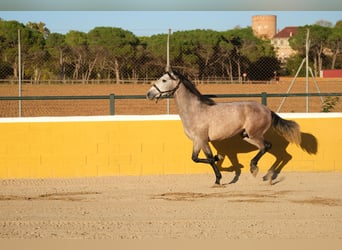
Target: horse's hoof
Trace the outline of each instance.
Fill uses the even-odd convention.
[[[215,183],[212,187],[213,188],[224,188],[225,186],[224,185]]]
[[[251,167],[251,172],[254,177],[256,177],[258,173],[259,170],[257,166],[256,166],[252,168]]]
[[[263,181],[268,181],[272,182],[274,174],[274,172],[272,171],[268,171],[268,173],[264,176],[263,177]]]
[[[219,154],[217,155],[215,155],[214,158],[216,162],[219,161],[223,160],[224,158],[225,157]]]

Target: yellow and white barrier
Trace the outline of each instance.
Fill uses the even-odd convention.
[[[172,174],[212,173],[211,167],[205,164],[196,164],[191,161],[192,142],[185,136],[181,122],[177,115],[161,115],[159,116],[116,116],[94,117],[78,117],[14,118],[0,118],[0,178],[32,178],[134,175]],[[342,144],[342,114],[336,113],[324,114],[280,114],[282,117],[295,120],[300,124],[303,135],[304,150],[294,145],[284,143],[280,146],[293,158],[284,166],[283,171],[342,171],[342,156],[341,152]],[[231,153],[237,155],[239,162],[246,167],[241,171],[249,171],[249,161],[256,153],[256,149],[243,148],[239,153],[239,147],[246,147],[238,142]],[[273,154],[266,154],[259,162],[260,171],[266,171],[275,162],[276,158]],[[232,165],[226,157],[221,167]],[[279,143],[279,137],[275,143],[270,134],[275,150]],[[213,153],[218,149],[213,146]],[[227,148],[231,146],[228,141]],[[281,149],[278,154],[282,154]]]

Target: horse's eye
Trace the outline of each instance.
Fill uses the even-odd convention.
[[[162,81],[163,82],[165,82],[163,83],[167,82],[164,78]]]

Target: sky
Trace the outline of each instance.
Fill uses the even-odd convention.
[[[334,25],[337,21],[342,20],[342,11],[238,11],[129,11],[30,11],[0,11],[0,18],[7,21],[14,20],[24,24],[28,22],[43,22],[50,31],[65,34],[71,30],[87,32],[94,28],[99,26],[118,27],[132,32],[138,36],[149,36],[163,33],[167,33],[170,28],[172,32],[177,31],[200,29],[210,29],[218,31],[224,31],[232,29],[238,26],[243,28],[251,26],[252,16],[257,15],[277,15],[277,29],[280,30],[288,26],[301,26],[313,24],[320,20],[325,20],[330,22]]]
[[[173,1],[160,0],[80,0],[0,0],[0,10],[86,10],[144,10],[164,10],[193,11],[204,10],[209,11],[228,10],[232,11],[241,10],[317,10],[321,11],[326,10],[341,10],[342,2],[337,0],[254,0],[239,0],[235,1],[229,0],[171,0]]]

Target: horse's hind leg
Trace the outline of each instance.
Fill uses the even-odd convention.
[[[262,138],[256,139],[258,138],[249,138],[247,137],[243,139],[245,140],[253,145],[257,146],[259,149],[259,151],[255,157],[253,157],[250,163],[250,170],[252,174],[255,177],[257,175],[258,171],[258,165],[257,167],[258,162],[263,155],[271,148],[272,144],[266,141],[265,142]]]
[[[282,169],[292,158],[292,156],[285,151],[287,150],[284,150],[283,154],[282,152],[282,158],[280,159],[278,159],[280,157],[275,155],[277,159],[276,160],[267,173],[263,178],[264,181],[268,181],[267,180],[271,181],[277,178]]]

